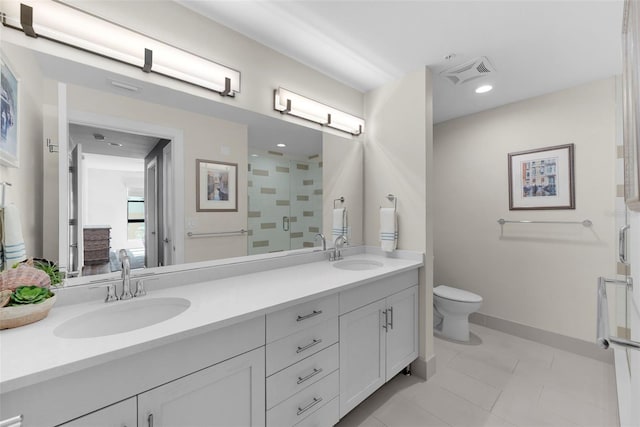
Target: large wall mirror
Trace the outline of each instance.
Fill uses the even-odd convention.
[[[3,58],[20,72],[29,69],[23,85],[37,85],[42,110],[43,148],[43,217],[42,257],[57,261],[73,276],[117,275],[120,268],[119,253],[122,249],[130,256],[132,268],[147,268],[274,252],[283,252],[314,247],[316,234],[330,229],[332,198],[342,196],[350,197],[351,243],[362,244],[362,142],[241,109],[216,101],[214,94],[209,99],[131,78],[5,41],[1,45]]]

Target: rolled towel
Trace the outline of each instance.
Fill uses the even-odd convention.
[[[10,204],[4,208],[3,223],[3,247],[5,259],[4,269],[11,268],[15,263],[26,260],[26,253],[19,210],[14,204]]]
[[[342,235],[347,236],[347,212],[346,208],[335,208],[333,211],[333,223],[332,234],[334,241],[338,237]]]
[[[397,214],[395,208],[380,208],[380,232],[381,250],[388,252],[393,252],[397,247],[398,232],[397,225]]]

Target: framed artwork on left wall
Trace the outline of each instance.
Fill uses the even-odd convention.
[[[13,70],[8,63],[4,55],[0,53],[0,66],[1,96],[0,117],[1,121],[0,134],[0,164],[12,167],[19,167],[19,80]]]
[[[238,208],[237,199],[237,163],[230,163],[210,160],[196,159],[196,212],[237,212]]]
[[[562,145],[512,153],[508,153],[509,193],[509,210],[516,210],[575,209],[574,154],[574,144]]]

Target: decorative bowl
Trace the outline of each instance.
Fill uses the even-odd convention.
[[[32,304],[2,307],[0,309],[0,329],[5,329],[14,328],[36,322],[46,317],[56,301],[57,296],[55,295],[38,304]]]
[[[19,267],[6,270],[0,274],[0,290],[4,290],[6,289],[13,290],[20,286],[33,286],[33,285],[44,288],[49,288],[51,284],[51,281],[48,274],[45,272],[36,268],[25,265],[20,265]]]

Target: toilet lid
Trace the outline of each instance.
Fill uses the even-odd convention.
[[[473,302],[483,302],[482,297],[471,292],[443,285],[439,285],[433,289],[433,293],[439,297],[455,301],[466,302],[472,303]]]

